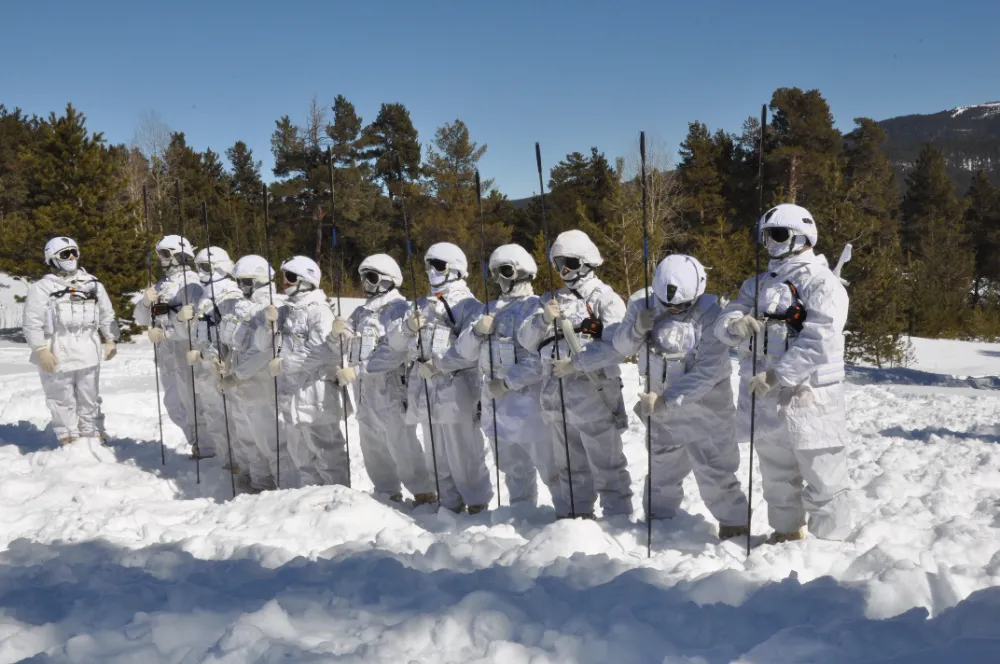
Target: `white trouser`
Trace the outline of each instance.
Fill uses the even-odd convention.
[[[323,422],[318,424],[314,423],[286,424],[282,429],[291,460],[299,474],[302,485],[327,485],[336,484],[348,486],[348,458],[345,439],[341,431],[339,422]]]
[[[219,378],[210,370],[198,365],[195,369],[195,381],[198,398],[198,409],[205,423],[203,430],[199,419],[199,451],[202,456],[210,456],[217,455],[224,458],[228,463],[228,459],[226,420],[227,416],[231,418],[229,398],[223,399],[223,394],[219,386]]]
[[[537,504],[537,476],[541,476],[543,482],[550,491],[556,513],[562,515],[569,513],[568,503],[564,496],[559,480],[559,470],[556,464],[551,439],[532,443],[514,442],[501,438],[498,446],[494,447],[492,430],[486,429],[487,437],[490,447],[499,458],[494,460],[505,475],[505,483],[511,506],[518,503]]]
[[[266,374],[262,377],[254,377],[241,383],[231,392],[232,396],[228,401],[232,408],[234,431],[234,455],[238,454],[240,469],[249,473],[251,486],[258,490],[273,488],[290,488],[295,485],[297,474],[288,453],[287,444],[283,440],[280,449],[280,462],[278,456],[275,402],[273,379]],[[277,473],[280,465],[280,479]]]
[[[554,459],[559,471],[560,485],[568,505],[570,498],[570,474],[572,474],[572,508],[576,515],[593,513],[596,500],[599,494],[604,515],[630,515],[632,508],[631,500],[632,496],[631,483],[621,437],[613,418],[609,416],[606,420],[567,424],[569,464],[566,455],[566,439],[563,435],[563,422],[558,420],[551,423]],[[564,514],[557,512],[557,516],[569,516]]]
[[[41,383],[52,418],[53,430],[60,441],[76,438],[103,435],[103,419],[100,414],[99,380],[100,370],[99,364],[89,368],[72,371],[51,373],[40,371]]]
[[[703,501],[721,526],[741,526],[747,523],[747,499],[736,476],[740,459],[738,446],[731,435],[720,435],[714,439],[708,436],[679,445],[675,443],[669,429],[659,425],[654,421],[652,425],[652,477],[646,480],[643,507],[645,512],[649,505],[649,489],[652,485],[652,519],[673,518],[679,509],[684,496],[683,479],[693,470]]]
[[[160,364],[159,371],[163,392],[163,404],[170,420],[182,430],[189,444],[195,444],[195,401],[191,367],[186,363],[187,342],[167,342],[157,344],[157,358]],[[205,425],[204,418],[198,407],[197,418],[199,434]]]
[[[850,533],[852,526],[847,490],[847,467],[845,447],[848,439],[842,383],[823,387],[799,386],[795,388],[783,388],[757,400],[755,445],[760,465],[763,495],[768,504],[768,523],[778,532],[788,533],[796,531],[808,522],[808,531],[821,539],[842,540]]]
[[[435,488],[433,477],[427,466],[424,450],[417,436],[415,426],[407,425],[401,414],[396,417],[388,416],[381,426],[374,426],[369,423],[370,418],[359,419],[360,445],[367,473],[372,481],[376,493],[396,494],[400,492],[401,483],[413,495],[433,492]]]
[[[470,418],[464,421],[435,424],[433,428],[433,451],[429,427],[426,423],[421,424],[428,467],[434,469],[433,458],[435,452],[438,481],[440,488],[440,505],[455,510],[463,505],[474,506],[487,506],[494,495],[486,463],[486,444],[477,421]]]

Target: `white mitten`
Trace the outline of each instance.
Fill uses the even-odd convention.
[[[751,380],[749,386],[749,392],[759,397],[764,397],[772,391],[780,386],[779,382],[776,375],[772,370],[756,374]]]
[[[477,320],[474,326],[474,331],[477,335],[485,337],[491,334],[494,321],[494,316],[490,314],[485,314]]]
[[[552,324],[554,320],[560,317],[561,311],[558,302],[554,297],[553,299],[548,300],[543,307],[543,318],[547,324]]]
[[[336,370],[336,379],[338,383],[343,386],[354,382],[357,378],[357,372],[352,366],[345,366]]]
[[[500,399],[509,389],[504,379],[498,378],[489,381],[487,384],[487,392],[491,399]]]
[[[277,323],[279,316],[278,309],[273,304],[269,304],[264,310],[264,316],[267,321],[271,323]]]
[[[147,331],[147,336],[152,343],[160,343],[166,340],[166,334],[162,329],[158,328],[152,328]]]
[[[409,332],[414,335],[418,333],[424,324],[423,316],[418,312],[413,312],[406,318],[406,327]]]
[[[573,365],[573,360],[572,356],[567,358],[562,358],[553,362],[552,369],[552,375],[558,378],[566,377],[575,372],[575,369]]]
[[[433,359],[427,361],[418,363],[418,372],[425,380],[429,380],[436,374],[440,373],[440,372]]]
[[[665,408],[665,403],[661,395],[653,392],[645,392],[639,394],[639,409],[643,418],[648,418]]]
[[[640,335],[644,335],[653,329],[655,321],[655,311],[650,308],[644,308],[639,311],[638,317],[637,315],[634,326],[636,330]]]
[[[337,316],[333,322],[332,329],[333,335],[340,337],[346,333],[347,321],[341,317]]]
[[[268,362],[268,370],[269,374],[273,377],[278,377],[281,373],[281,357],[277,357]]]
[[[159,295],[157,290],[153,287],[149,287],[143,291],[143,302],[146,306],[150,306],[155,303],[158,299]]]
[[[58,364],[57,359],[49,348],[45,346],[37,348],[36,351],[39,365],[46,373],[52,373]]]
[[[181,322],[187,322],[191,320],[195,317],[194,308],[192,305],[185,305],[177,312],[177,320]]]
[[[107,361],[112,359],[117,353],[116,343],[113,341],[108,341],[104,343],[104,360]]]
[[[202,358],[201,351],[194,349],[189,351],[188,351],[186,355],[187,363],[189,366],[193,366],[200,362]]]
[[[747,314],[740,318],[733,321],[729,324],[727,329],[734,338],[741,339],[746,339],[752,335],[760,332],[761,328],[759,321],[751,315]]]

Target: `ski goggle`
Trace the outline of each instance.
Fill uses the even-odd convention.
[[[295,284],[299,281],[300,277],[296,274],[288,271],[284,271],[283,276],[284,274],[284,279],[285,283],[291,284]]]
[[[77,249],[71,247],[63,250],[57,254],[57,258],[61,260],[68,260],[72,258],[79,258],[79,253]]]
[[[433,259],[425,259],[425,266],[426,266],[436,271],[436,272],[443,273],[448,271],[448,265],[447,261],[431,258]]]
[[[379,272],[367,270],[361,273],[362,278],[367,282],[374,285],[380,283],[382,276]]]
[[[513,279],[517,271],[513,265],[507,264],[505,265],[501,265],[494,268],[493,269],[494,274],[505,279]]]
[[[564,270],[575,271],[581,268],[582,264],[581,260],[577,257],[567,256],[558,256],[553,259],[554,266],[561,272]]]
[[[212,273],[212,264],[208,262],[202,262],[197,264],[197,270],[201,272],[208,273]]]
[[[764,237],[769,240],[779,244],[787,242],[791,236],[791,232],[788,228],[778,227],[764,229]]]
[[[239,288],[243,290],[252,289],[256,284],[256,278],[240,278],[236,280],[236,281]]]
[[[172,259],[174,255],[174,251],[167,249],[158,249],[157,254],[161,259],[167,260]]]

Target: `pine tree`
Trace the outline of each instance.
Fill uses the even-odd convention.
[[[975,268],[973,296],[973,306],[977,307],[986,304],[997,306],[999,302],[997,288],[1000,284],[1000,189],[993,186],[985,172],[981,170],[975,174],[966,194],[965,226],[975,253]]]
[[[65,235],[74,238],[81,247],[81,264],[105,285],[119,316],[127,316],[130,309],[128,294],[140,288],[145,278],[142,238],[136,232],[134,225],[135,211],[122,207],[117,200],[125,185],[118,177],[116,164],[100,133],[90,134],[87,130],[85,117],[68,104],[64,115],[51,114],[47,121],[40,124],[37,141],[21,155],[28,176],[27,188],[32,207],[20,213],[5,230],[4,242],[11,242],[25,250],[19,272],[33,278],[42,277],[49,269],[42,260],[42,248],[51,237]]]
[[[680,148],[681,161],[678,167],[678,172],[681,188],[684,193],[681,204],[681,211],[684,219],[688,226],[696,230],[706,225],[713,225],[715,220],[725,213],[726,203],[723,194],[726,179],[725,172],[720,170],[724,146],[711,135],[707,126],[699,122],[691,122],[688,133]]]
[[[796,203],[808,208],[815,215],[823,217],[833,203],[832,196],[839,178],[838,161],[841,144],[841,135],[834,127],[829,105],[817,89],[804,92],[800,88],[780,88],[774,92],[770,106],[773,114],[765,146],[766,154],[766,172],[772,187],[779,192],[781,202]]]
[[[964,209],[947,174],[945,161],[941,152],[927,144],[921,152],[913,169],[907,178],[907,191],[902,203],[904,249],[909,251],[909,287],[914,333],[933,336],[958,334],[967,324],[969,311],[968,302],[974,279],[974,256],[964,231],[963,217]]]

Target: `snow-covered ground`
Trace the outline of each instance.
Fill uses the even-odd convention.
[[[229,497],[230,484],[218,461],[203,462],[200,485],[178,429],[165,421],[165,465],[160,460],[151,348],[144,342],[124,346],[103,371],[104,408],[113,446],[56,448],[44,400],[24,345],[0,340],[0,661],[136,663],[324,662],[648,663],[999,662],[1000,654],[1000,395],[992,380],[967,377],[1000,373],[1000,346],[916,340],[917,365],[906,370],[853,369],[848,390],[851,476],[857,524],[847,543],[808,541],[756,548],[746,560],[738,543],[718,544],[712,522],[689,477],[685,516],[655,526],[652,558],[646,558],[645,526],[636,521],[554,522],[551,507],[521,511],[505,507],[475,516],[396,509],[371,496],[351,421],[353,489],[325,487]],[[633,418],[626,445],[638,508],[645,465],[642,426]],[[767,533],[758,474],[754,481],[754,532]],[[640,384],[634,365],[626,365],[626,400],[633,403]]]

